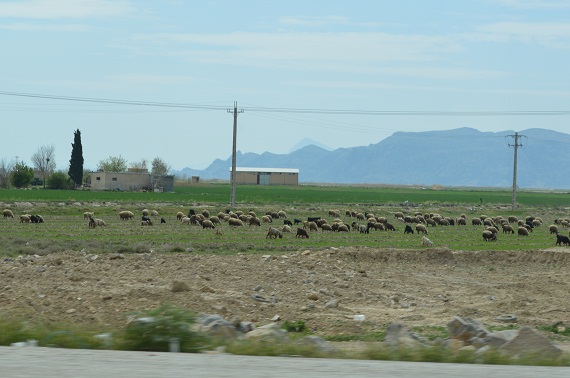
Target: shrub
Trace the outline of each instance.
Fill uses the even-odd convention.
[[[70,178],[65,172],[57,171],[50,175],[47,180],[47,184],[48,188],[53,189],[70,189],[74,188],[74,184]]]
[[[135,318],[124,331],[120,348],[127,350],[150,351],[159,351],[164,352],[169,351],[171,339],[178,339],[181,352],[196,352],[202,347],[201,343],[205,341],[200,335],[192,331],[191,328],[195,320],[195,316],[189,311],[177,308],[168,305],[164,305],[156,309],[143,312],[139,312],[131,313]]]

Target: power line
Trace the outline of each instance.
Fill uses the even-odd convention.
[[[550,110],[510,111],[427,111],[421,110],[403,111],[385,111],[377,110],[302,108],[262,107],[255,106],[251,107],[242,107],[249,112],[284,113],[347,115],[393,116],[426,116],[449,117],[479,117],[502,116],[566,116],[570,115],[570,110]],[[51,95],[27,93],[0,91],[0,95],[53,100],[82,102],[138,106],[166,107],[188,109],[215,110],[226,110],[228,106],[203,105],[191,104],[125,100]]]

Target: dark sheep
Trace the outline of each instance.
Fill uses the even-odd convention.
[[[309,234],[308,233],[305,229],[301,228],[297,228],[296,238],[309,238]]]
[[[292,226],[293,225],[291,221],[286,219],[284,221],[284,225]]]
[[[195,211],[194,209],[190,209],[188,215],[188,217],[191,217],[192,215],[196,215]]]
[[[566,236],[558,234],[557,237],[556,245],[565,245],[570,246],[570,238]]]
[[[391,224],[390,223],[386,223],[385,226],[385,228],[388,232],[388,230],[391,231],[396,231],[395,227]]]
[[[144,222],[151,221],[151,218],[147,215],[143,215],[141,221],[146,221]]]
[[[281,232],[279,229],[271,227],[269,227],[268,232],[266,236],[266,238],[272,238],[274,239],[283,237]]]
[[[316,222],[322,218],[320,217],[309,217],[307,218],[308,222]]]
[[[410,225],[406,225],[405,227],[404,234],[414,234],[414,231]]]
[[[161,224],[165,224],[166,222],[167,221],[163,218],[161,218],[161,222],[160,220]]]
[[[302,223],[302,220],[298,219],[295,218],[294,221],[295,226],[296,225]]]
[[[33,223],[42,223],[44,222],[42,217],[39,215],[31,215],[30,218],[30,222]]]

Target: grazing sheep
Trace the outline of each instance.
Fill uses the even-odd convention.
[[[385,230],[388,231],[396,231],[395,227],[391,224],[389,223],[385,223]]]
[[[40,215],[30,215],[30,222],[33,223],[44,223],[44,220],[42,216]]]
[[[147,215],[143,215],[141,218],[142,221],[151,221],[151,218]]]
[[[162,224],[166,224],[166,220],[163,218],[161,218],[160,223]]]
[[[394,215],[395,218],[404,218],[404,214],[401,212],[395,212]]]
[[[255,225],[256,226],[260,226],[261,224],[261,222],[259,218],[258,218],[253,217],[249,219],[249,226]]]
[[[328,213],[329,216],[334,217],[340,217],[340,211],[338,210],[329,210]]]
[[[184,217],[181,219],[181,223],[184,224],[186,224],[190,225],[191,220],[192,219],[188,217]]]
[[[180,211],[178,213],[177,211],[176,218],[179,221],[183,220],[181,219],[184,218],[184,213]]]
[[[242,222],[247,223],[251,217],[251,216],[246,215],[244,214],[240,214],[242,215],[238,215],[238,220],[239,218]]]
[[[97,218],[98,219],[94,219],[95,225],[100,227],[107,226],[107,225],[104,221],[104,220]]]
[[[320,217],[308,217],[307,220],[309,222],[316,222],[320,220],[322,218]]]
[[[404,234],[414,234],[414,232],[411,226],[410,225],[406,225],[405,227]]]
[[[557,238],[556,245],[565,245],[570,246],[570,238],[566,236],[557,234]]]
[[[216,224],[221,225],[221,222],[219,217],[217,216],[211,216],[210,219],[211,222],[216,225]]]
[[[309,231],[313,231],[318,232],[318,227],[316,223],[317,222],[310,222],[308,223]]]
[[[203,229],[207,229],[205,228],[211,229],[215,229],[215,227],[212,221],[210,220],[204,220],[202,223],[202,225]]]
[[[94,215],[94,213],[92,212],[85,212],[83,213],[84,219],[88,219],[93,217]]]
[[[3,217],[6,218],[14,218],[14,214],[13,214],[12,210],[8,209],[4,209],[6,210],[3,210]]]
[[[549,228],[550,234],[558,234],[558,227],[555,225],[551,225]]]
[[[295,217],[294,221],[294,225],[297,225],[302,223],[303,221],[299,219],[296,219]]]
[[[503,224],[502,227],[503,233],[509,233],[514,234],[514,230],[512,226],[509,224]]]
[[[237,227],[242,226],[243,226],[243,222],[239,219],[234,218],[230,218],[228,221],[229,226]]]
[[[189,209],[189,212],[187,216],[190,217],[193,215],[196,215],[196,213],[194,209]]]
[[[368,227],[365,225],[359,225],[358,229],[361,234],[368,234],[369,232],[369,227]]]
[[[322,231],[332,231],[332,226],[329,224],[323,224],[321,227]]]
[[[493,232],[489,230],[485,230],[482,234],[484,242],[485,241],[496,241],[497,239],[496,233]]]
[[[262,222],[265,223],[272,223],[272,217],[269,215],[265,215],[263,216],[262,217]]]
[[[529,232],[527,228],[525,227],[518,227],[518,236],[529,236]]]
[[[278,218],[287,218],[286,212],[282,210],[281,210],[276,214],[278,214]]]
[[[339,224],[337,231],[338,232],[349,232],[350,230],[348,225],[344,224]]]
[[[278,229],[273,227],[269,227],[268,232],[266,236],[266,238],[270,238],[276,239],[278,236],[278,238],[282,238],[283,237],[281,231]]]
[[[359,220],[360,220],[364,221],[365,219],[365,215],[362,213],[357,213],[356,215],[356,219]]]
[[[421,241],[421,245],[425,247],[433,246],[433,242],[430,240],[425,236],[423,236]]]
[[[145,208],[145,209],[142,210],[142,215],[144,216],[148,216],[149,214],[149,210]]]
[[[134,218],[134,213],[130,211],[120,211],[119,214],[120,220],[129,220]]]
[[[436,227],[437,222],[433,218],[429,218],[427,219],[426,220],[426,225],[434,227]]]
[[[150,214],[152,215],[150,216],[154,216],[158,217],[159,215],[158,211],[156,210],[152,210]]]
[[[379,222],[377,222],[373,224],[373,228],[376,230],[382,230],[382,231],[386,229],[384,224]]]
[[[467,223],[465,218],[461,217],[458,217],[456,221],[457,225],[466,225]]]
[[[471,222],[473,226],[474,225],[481,225],[482,223],[482,222],[480,218],[473,218]]]
[[[291,221],[286,219],[284,221],[284,225],[292,226],[293,225]]]
[[[309,234],[308,233],[305,229],[301,228],[297,228],[296,238],[309,238]]]
[[[20,223],[30,223],[30,215],[21,215],[20,218]]]
[[[489,226],[485,228],[485,230],[490,231],[495,234],[498,234],[498,229],[496,227],[492,226]]]
[[[206,209],[204,209],[201,213],[204,217],[205,218],[209,218],[210,216],[210,214],[208,210]]]
[[[421,233],[428,234],[428,231],[425,225],[421,224],[416,224],[416,231],[418,234]]]
[[[141,226],[152,226],[153,224],[151,220],[141,220]]]
[[[291,231],[291,226],[289,225],[284,225],[282,228],[282,232],[283,232],[286,233],[284,232],[290,233]]]

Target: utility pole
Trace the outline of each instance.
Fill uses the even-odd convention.
[[[518,147],[522,147],[522,144],[519,144],[519,138],[523,137],[525,135],[518,135],[518,131],[517,133],[516,131],[514,135],[510,135],[508,136],[514,138],[514,143],[513,145],[509,144],[509,146],[513,146],[514,148],[514,162],[513,175],[512,198],[512,209],[515,210],[517,206],[516,205],[516,200],[517,166],[517,151]]]
[[[232,158],[231,183],[231,193],[230,204],[232,208],[235,208],[236,198],[236,156],[237,134],[237,117],[239,113],[243,113],[243,108],[238,112],[237,107],[237,101],[234,101],[233,118],[233,137]],[[232,109],[227,109],[228,113],[232,113]]]

